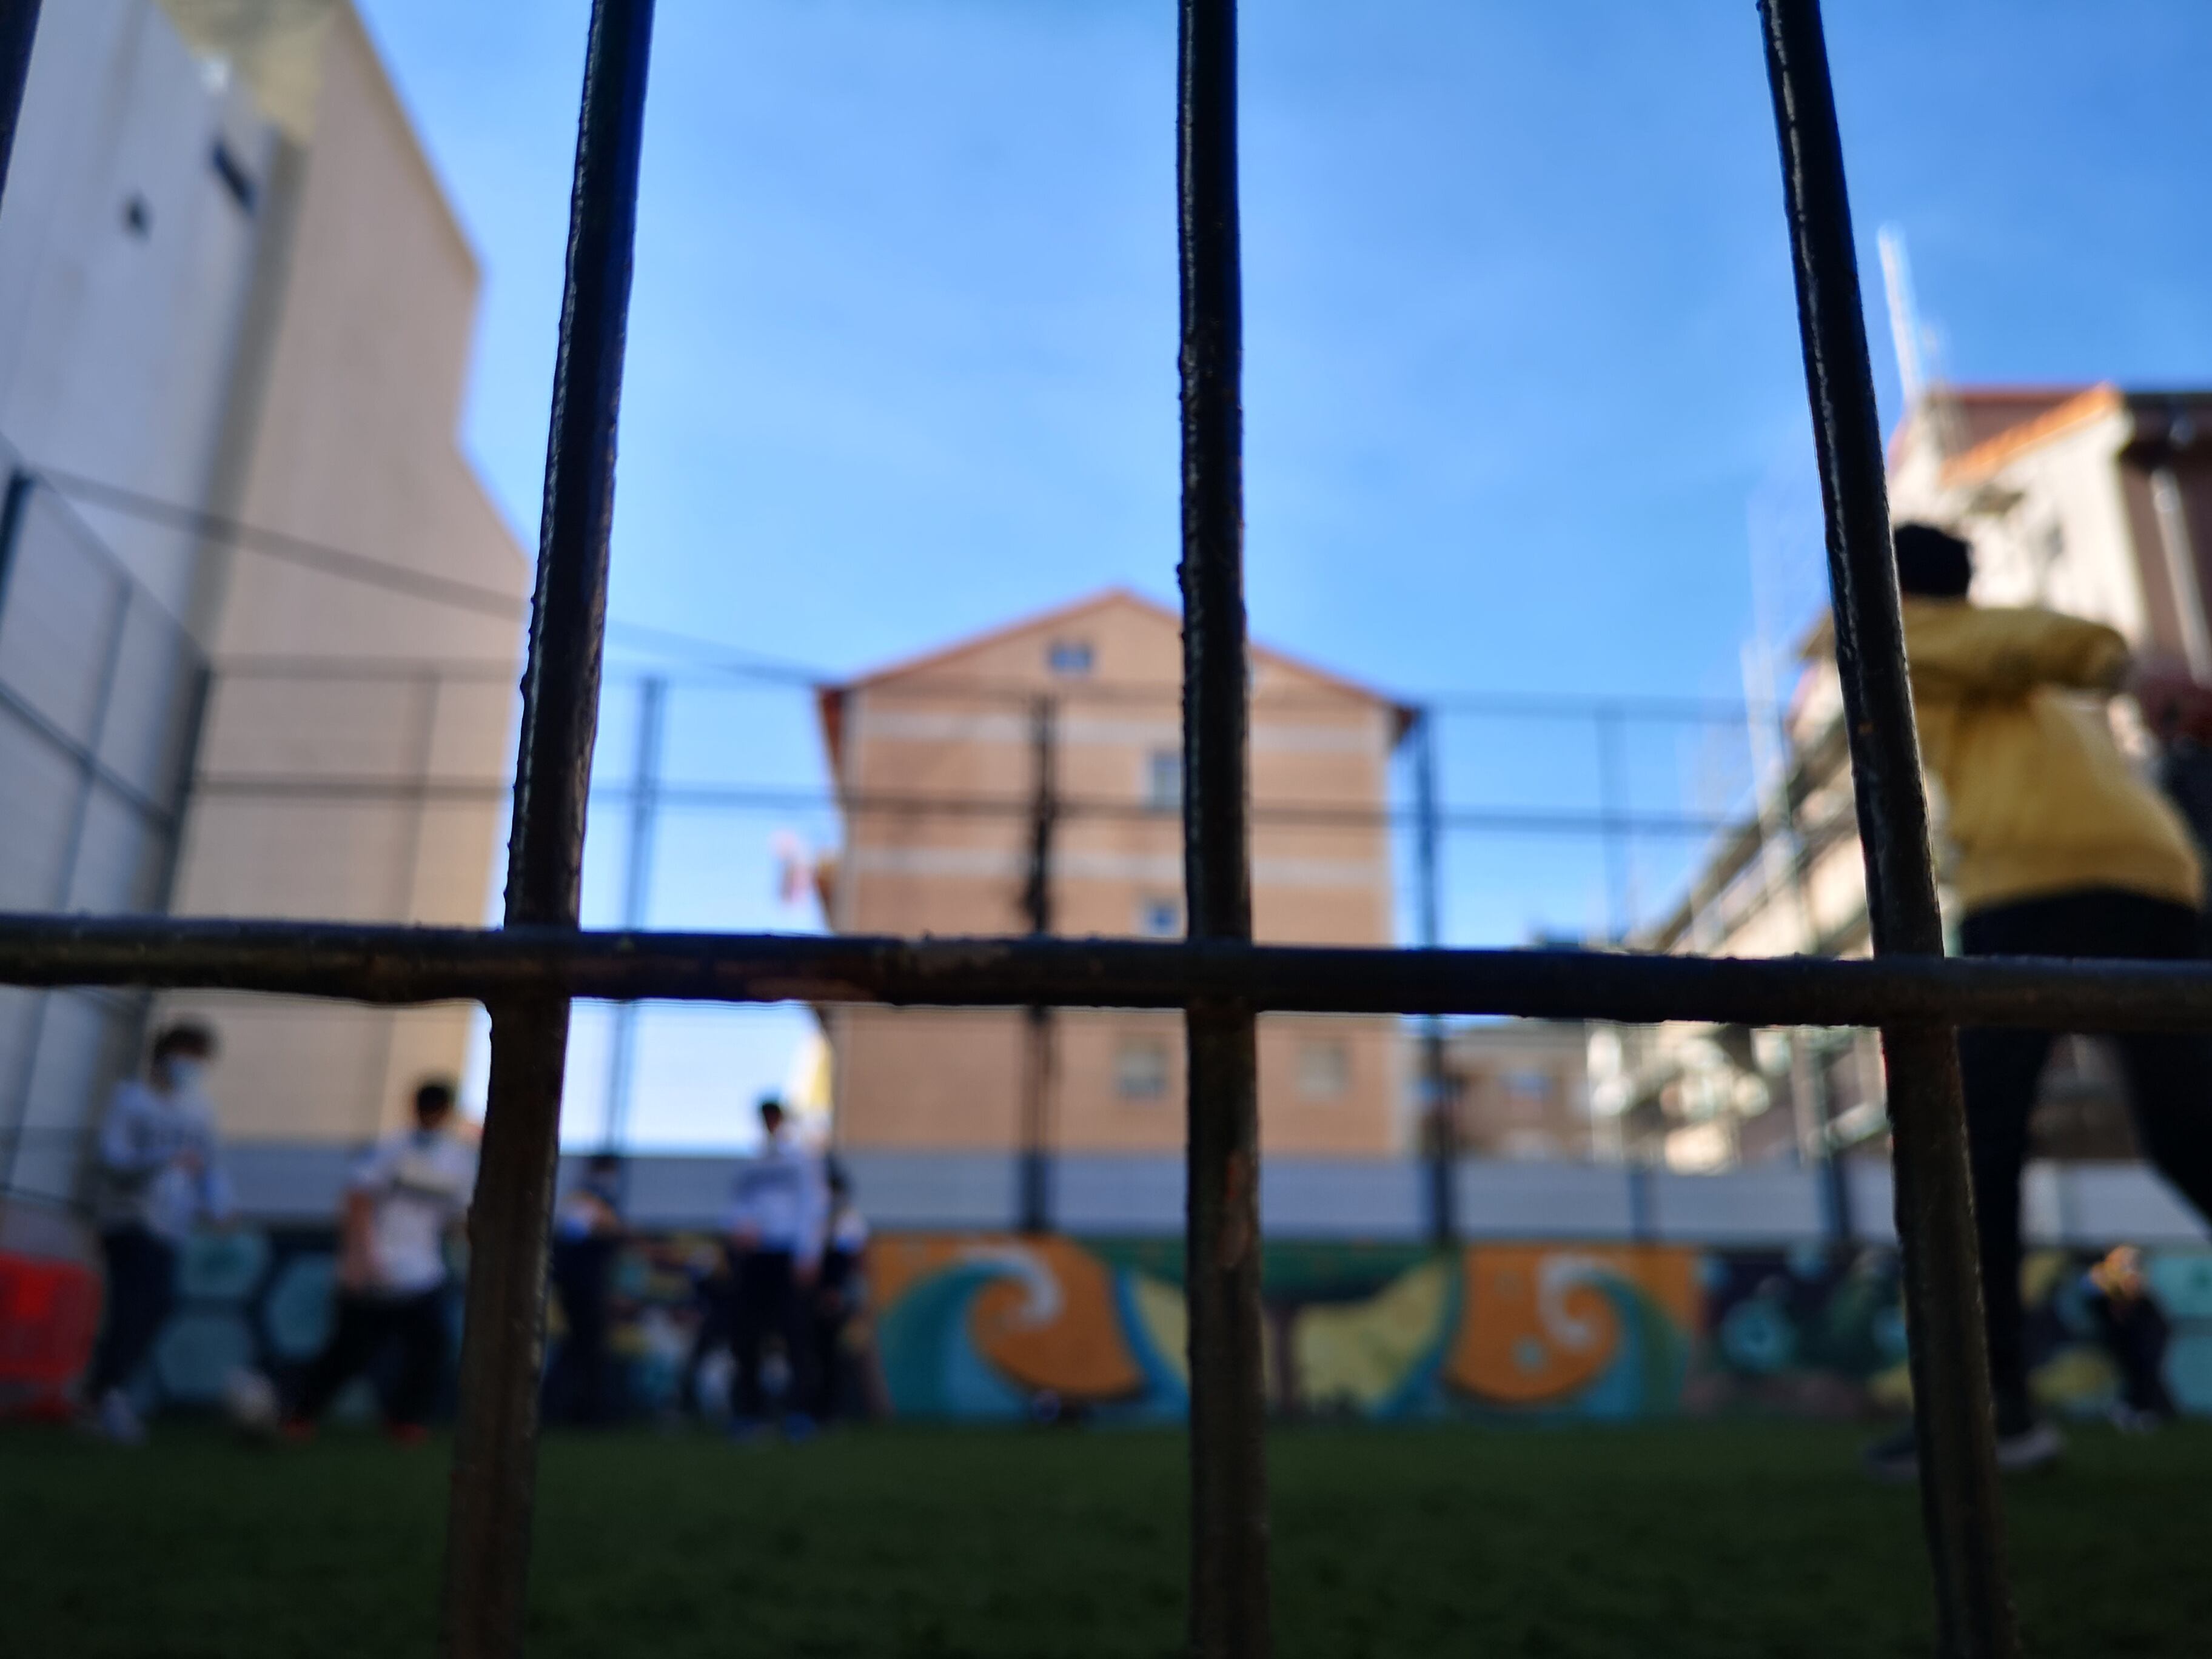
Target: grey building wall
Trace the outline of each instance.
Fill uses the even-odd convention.
[[[220,72],[197,60],[152,0],[74,0],[44,8],[0,214],[0,464],[12,481],[0,525],[0,908],[111,914],[166,909],[207,657],[190,623],[206,552],[189,532],[71,504],[45,477],[80,477],[191,507],[204,507],[233,395],[234,366],[252,285],[273,135]],[[53,1200],[71,1195],[87,1119],[140,1042],[144,1000],[107,993],[0,991],[0,1191]]]

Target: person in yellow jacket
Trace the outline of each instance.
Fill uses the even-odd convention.
[[[2194,842],[2178,812],[2131,765],[2113,738],[2106,704],[2118,694],[2135,696],[2160,726],[2180,713],[2201,719],[2212,692],[2136,662],[2123,636],[2107,627],[2043,609],[1978,607],[1966,599],[1973,568],[1969,544],[1932,526],[1905,524],[1893,536],[1923,762],[1952,848],[1962,954],[2160,960],[2197,957],[2204,879]],[[2001,1465],[2018,1469],[2049,1461],[2062,1449],[2057,1434],[2032,1410],[2022,1348],[2021,1185],[2035,1090],[2057,1032],[1969,1028],[1960,1039]],[[2202,1213],[2212,1216],[2212,1039],[2193,1035],[2130,1034],[2118,1040],[2139,1138],[2148,1157]],[[1874,1448],[1869,1461],[1911,1472],[1909,1437]]]

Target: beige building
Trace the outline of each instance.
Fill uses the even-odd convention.
[[[981,934],[1030,931],[1041,897],[1050,932],[1066,936],[1180,937],[1183,931],[1180,805],[1180,617],[1138,595],[1114,591],[825,692],[822,723],[846,825],[828,911],[840,933]],[[841,1009],[830,1013],[836,1141],[851,1149],[1022,1147],[1041,1109],[1042,1143],[1068,1152],[1169,1151],[1183,1142],[1183,1051],[1180,1017],[1159,1012],[1071,1012],[1056,1016],[1042,1062],[1021,1014]],[[1256,646],[1252,652],[1253,879],[1255,937],[1268,942],[1390,944],[1395,902],[1385,810],[1389,764],[1407,713],[1376,693]],[[1261,1137],[1271,1152],[1380,1155],[1406,1144],[1400,1030],[1390,1019],[1273,1017],[1261,1021],[1260,1055]],[[1052,801],[1042,891],[1036,883],[1040,799]]]
[[[1589,1095],[1588,1061],[1590,1029],[1581,1021],[1513,1019],[1452,1026],[1444,1046],[1444,1074],[1453,1107],[1457,1149],[1465,1156],[1516,1160],[1586,1160],[1612,1150],[1594,1143]]]
[[[504,779],[529,564],[456,443],[479,283],[478,266],[359,18],[347,0],[73,0],[41,15],[0,230],[0,437],[29,495],[4,556],[12,576],[0,599],[0,745],[15,785],[0,801],[0,891],[10,908],[470,923],[483,921],[505,817]],[[396,1119],[415,1077],[463,1067],[470,1015],[462,1008],[395,1013],[266,999],[176,996],[156,1013],[204,1013],[220,1026],[225,1047],[214,1091],[228,1136],[358,1141]],[[37,1198],[68,1195],[87,1123],[117,1072],[133,1064],[146,1011],[136,999],[15,991],[0,999],[0,1185]]]
[[[2036,389],[1943,388],[1922,399],[1891,442],[1889,489],[1893,519],[1942,524],[1974,544],[1978,603],[2045,605],[2109,623],[2142,652],[2185,662],[2212,681],[2204,594],[2212,580],[2212,392],[2134,392],[2106,386]],[[1779,720],[1778,755],[1758,812],[1723,838],[1679,908],[1647,938],[1653,948],[1748,957],[1805,952],[1859,956],[1869,949],[1863,876],[1836,672],[1823,653],[1825,622],[1807,642],[1804,671]],[[1824,1114],[1846,1146],[1880,1134],[1884,1125],[1878,1055],[1869,1035],[1754,1044],[1748,1035],[1672,1028],[1632,1036],[1599,1096],[1676,1161],[1732,1162],[1746,1141],[1779,1156],[1815,1141]],[[2112,1069],[2090,1042],[2067,1042],[2046,1075],[2036,1128],[2042,1145],[2076,1155],[2124,1151],[2129,1142]],[[2148,749],[2125,703],[2113,708],[2121,741],[2148,761]]]
[[[179,913],[481,924],[506,823],[505,802],[487,793],[438,795],[430,786],[505,777],[529,563],[456,442],[481,277],[477,260],[355,12],[346,4],[331,12],[311,131],[302,143],[280,137],[271,167],[265,238],[216,505],[228,517],[514,597],[510,613],[363,584],[234,547],[209,548],[200,601],[216,671],[175,891]],[[315,1002],[228,999],[196,1003],[224,1027],[222,1101],[228,1133],[289,1139],[365,1138],[404,1116],[405,1089],[425,1073],[459,1073],[465,1056],[471,1008],[376,1012]]]

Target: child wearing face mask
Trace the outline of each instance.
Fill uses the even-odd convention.
[[[143,1440],[145,1430],[125,1391],[157,1337],[173,1306],[178,1253],[199,1220],[228,1220],[231,1197],[219,1160],[214,1115],[203,1085],[216,1049],[214,1033],[204,1025],[181,1022],[162,1030],[153,1044],[148,1077],[119,1082],[100,1127],[95,1150],[98,1179],[95,1206],[106,1271],[106,1319],[85,1390],[94,1428],[111,1441],[130,1445]]]

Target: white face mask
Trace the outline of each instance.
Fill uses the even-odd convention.
[[[172,1093],[185,1094],[197,1092],[207,1074],[206,1062],[198,1059],[173,1055],[164,1062],[164,1073],[169,1090]]]

